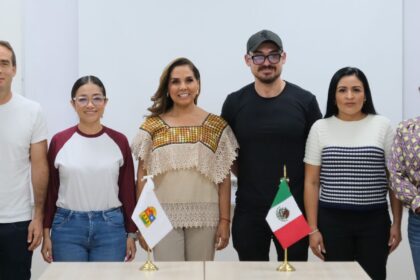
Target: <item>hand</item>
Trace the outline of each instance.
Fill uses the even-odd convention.
[[[42,234],[43,230],[42,219],[38,218],[34,218],[30,223],[28,229],[27,242],[29,243],[28,250],[32,251],[36,249],[41,243],[42,239]]]
[[[129,237],[127,237],[126,246],[126,255],[125,260],[126,262],[130,262],[133,260],[134,260],[136,253],[136,246],[135,241],[133,238]]]
[[[397,248],[401,241],[402,240],[401,229],[400,225],[392,224],[390,230],[390,235],[388,243],[389,249],[389,254],[390,254]]]
[[[151,250],[148,246],[143,236],[139,235],[141,236],[138,236],[139,243],[142,248],[146,251],[151,251]]]
[[[322,260],[325,260],[325,258],[323,254],[327,253],[326,252],[323,241],[322,234],[318,231],[319,232],[315,232],[309,236],[309,240],[311,251],[312,249],[313,254]]]
[[[230,224],[228,221],[224,220],[220,220],[218,226],[216,234],[216,242],[215,246],[216,250],[221,250],[225,248],[229,243],[230,233]]]
[[[52,248],[52,243],[50,237],[48,236],[49,237],[44,237],[42,244],[41,254],[42,254],[44,261],[48,262],[46,263],[50,263],[53,261]]]

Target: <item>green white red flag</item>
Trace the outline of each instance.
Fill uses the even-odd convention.
[[[286,179],[282,178],[280,182],[279,188],[271,207],[266,217],[266,219],[271,229],[283,248],[286,249],[309,234],[312,231],[307,222],[302,214],[291,193]]]

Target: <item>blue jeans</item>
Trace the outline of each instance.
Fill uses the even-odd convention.
[[[414,214],[410,209],[409,213],[408,224],[408,237],[412,255],[414,265],[417,279],[420,279],[420,215]]]
[[[53,261],[81,262],[114,261],[124,261],[126,253],[126,232],[124,226],[124,219],[120,208],[117,208],[104,211],[93,211],[85,212],[68,210],[62,208],[58,208],[53,221],[51,233]]]
[[[8,223],[0,224],[0,280],[7,279],[22,280],[31,279],[31,264],[33,252],[28,250],[29,243],[27,242],[28,228],[30,221],[24,221],[22,222]]]

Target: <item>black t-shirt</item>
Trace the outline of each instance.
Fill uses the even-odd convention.
[[[228,95],[222,109],[222,116],[229,124],[233,130],[239,143],[238,168],[238,190],[236,194],[236,204],[238,208],[254,209],[260,211],[269,209],[277,191],[280,179],[283,175],[283,164],[287,166],[287,176],[290,180],[289,185],[295,199],[303,212],[304,156],[306,139],[313,123],[322,117],[315,95],[291,83],[286,82],[286,86],[280,95],[272,98],[263,98],[257,94],[254,83],[248,85],[239,90]]]

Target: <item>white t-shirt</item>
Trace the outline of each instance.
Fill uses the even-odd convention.
[[[47,139],[47,128],[46,121],[39,104],[24,97],[17,94],[13,94],[11,100],[5,104],[0,105],[0,223],[8,223],[31,220],[32,214],[30,184],[30,145]]]

